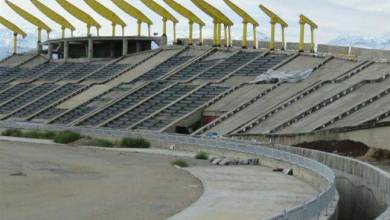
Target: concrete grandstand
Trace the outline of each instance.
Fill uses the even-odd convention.
[[[66,37],[39,42],[36,53],[13,54],[0,61],[0,128],[53,130],[74,130],[86,135],[113,138],[128,136],[145,137],[158,147],[179,146],[187,150],[198,151],[204,149],[226,155],[232,154],[255,155],[261,159],[264,166],[293,166],[297,173],[294,186],[308,188],[304,193],[297,188],[291,189],[280,183],[289,179],[272,176],[272,172],[263,171],[262,175],[272,179],[258,185],[245,185],[240,187],[265,187],[278,180],[281,187],[288,188],[282,192],[293,196],[285,198],[287,206],[263,207],[254,214],[255,207],[238,215],[238,220],[246,215],[263,219],[390,219],[390,177],[387,172],[361,161],[329,153],[286,146],[306,142],[330,140],[350,140],[364,143],[369,147],[390,150],[387,140],[390,118],[390,64],[387,60],[387,52],[327,45],[314,45],[314,35],[311,44],[289,42],[275,42],[274,35],[271,42],[252,40],[232,41],[227,32],[231,26],[227,17],[215,25],[214,39],[192,39],[192,32],[188,39],[174,39],[174,44],[168,44],[166,28],[161,36],[125,36],[92,36],[80,37]],[[181,213],[170,212],[171,219],[202,219],[197,210],[205,210],[205,204],[218,200],[210,196],[199,200]],[[193,168],[191,173],[210,182],[212,171]],[[301,25],[310,25],[312,33],[317,27],[310,19],[301,16]],[[283,20],[275,14],[268,12],[272,21],[283,26]],[[225,204],[219,204],[224,211],[235,208]],[[239,169],[227,171],[236,176],[243,172]],[[160,11],[165,21],[176,21]],[[221,24],[225,25],[225,37],[221,38]],[[218,11],[211,11],[211,16],[221,17]],[[275,204],[283,200],[277,196],[273,199]],[[218,190],[211,182],[207,189]],[[266,192],[257,189],[256,193],[268,196]],[[194,1],[200,9],[204,1]],[[247,193],[245,199],[251,199],[251,192]],[[261,206],[265,205],[264,201],[255,204]],[[258,183],[262,179],[258,177],[254,181]],[[196,19],[188,13],[189,19]]]

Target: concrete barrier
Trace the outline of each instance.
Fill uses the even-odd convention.
[[[329,54],[342,55],[349,55],[349,52],[350,48],[345,46],[338,46],[323,44],[318,44],[317,47],[317,52]]]
[[[270,42],[268,41],[258,41],[258,48],[264,49],[268,49],[270,45]],[[275,42],[275,49],[282,49],[282,42]]]
[[[338,218],[345,220],[353,220],[357,219],[362,220],[369,220],[374,219],[379,220],[390,219],[390,211],[389,207],[390,201],[390,175],[386,172],[372,165],[355,159],[315,150],[292,147],[286,145],[274,144],[273,148],[293,153],[316,160],[332,168],[336,173],[336,184],[340,197]],[[259,143],[252,138],[241,136],[240,140],[246,140],[250,143]]]
[[[379,58],[383,59],[390,60],[390,50],[384,50],[368,49],[355,47],[351,47],[351,55],[358,57],[374,59],[378,59]]]
[[[287,50],[293,50],[298,51],[299,49],[299,43],[295,42],[287,42]],[[310,44],[306,43],[303,45],[305,45],[304,50],[305,52],[309,52],[310,50]]]

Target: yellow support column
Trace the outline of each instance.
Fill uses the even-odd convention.
[[[246,50],[247,46],[247,23],[245,22],[243,22],[243,35],[242,44],[242,48],[245,48]]]
[[[224,25],[224,46],[227,47],[228,47],[228,34],[227,27],[228,26]]]
[[[142,21],[138,20],[137,23],[137,35],[140,36],[141,36],[141,29]]]
[[[112,23],[112,36],[115,37],[116,33],[116,24],[114,23]]]
[[[275,27],[276,23],[275,21],[271,21],[271,38],[270,45],[269,49],[272,50],[276,49],[275,48]]]
[[[189,45],[193,45],[193,22],[190,21],[189,24],[189,39],[188,43]]]
[[[285,44],[286,46],[285,37],[285,27],[282,26],[281,28],[282,36],[282,43],[281,50],[285,50]]]
[[[219,48],[220,46],[221,48],[222,43],[221,45],[222,33],[222,24],[220,23],[219,22],[217,27],[218,27],[217,31],[218,29],[218,35],[217,33],[218,38],[217,39]]]
[[[311,27],[311,52],[314,53],[315,52],[315,48],[314,35],[314,29],[315,28]]]
[[[256,27],[257,26],[253,25],[253,48],[256,49],[257,47],[257,34]]]
[[[167,19],[165,18],[163,18],[163,35],[167,36],[166,35],[167,29]]]
[[[304,37],[305,39],[304,28],[305,24],[302,22],[300,22],[300,36],[299,47],[299,51],[302,52],[304,51]]]
[[[174,21],[173,26],[173,43],[175,44],[177,42],[176,35],[176,24]]]
[[[232,45],[231,32],[231,26],[228,26],[228,32],[229,38],[228,36],[229,40],[229,47],[233,46]]]
[[[91,32],[90,31],[91,28],[88,24],[87,26],[87,37],[90,37],[91,36]]]
[[[199,25],[199,45],[203,45],[203,32],[202,34],[203,30],[203,26],[201,25]]]
[[[217,24],[218,23],[214,22],[214,26],[213,27],[214,31],[213,36],[213,46],[217,46]]]
[[[15,33],[13,35],[13,54],[15,55],[17,52],[17,35],[19,34]]]

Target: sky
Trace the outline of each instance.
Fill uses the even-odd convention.
[[[265,5],[276,13],[288,23],[289,27],[286,31],[286,37],[287,41],[298,41],[299,29],[298,18],[301,13],[315,21],[320,26],[315,35],[317,43],[326,43],[335,38],[346,35],[370,37],[378,37],[390,33],[390,27],[386,21],[390,20],[390,0],[231,0],[246,11],[260,23],[259,31],[269,36],[270,28],[269,20],[264,13],[261,12],[258,6],[260,3]],[[242,27],[241,18],[234,13],[222,0],[206,0],[227,15],[235,24],[232,29],[232,37],[235,39],[241,39],[242,35]],[[19,16],[8,7],[4,0],[0,0],[0,14],[17,24],[29,33],[36,33],[36,29],[33,26]],[[50,20],[37,10],[29,0],[10,0],[43,20],[55,31],[51,37],[52,38],[59,36],[60,26]],[[86,34],[86,28],[84,24],[73,17],[58,5],[55,0],[41,0],[47,5],[68,19],[77,29],[75,35],[81,36]],[[101,30],[101,35],[111,35],[111,24],[86,5],[83,0],[68,0],[90,14],[103,26]],[[128,25],[126,28],[126,35],[132,35],[136,34],[136,24],[135,20],[119,9],[109,0],[98,0],[103,4],[117,13]],[[192,10],[196,14],[206,22],[206,28],[204,34],[207,38],[212,35],[212,19],[195,6],[190,0],[177,0],[177,2]],[[162,29],[162,22],[160,17],[145,6],[138,0],[126,0],[143,11],[147,16],[153,20],[154,24],[152,28],[152,33],[156,32],[161,33]],[[186,19],[182,17],[166,5],[163,0],[156,0],[178,18],[180,22],[177,27],[178,37],[186,37],[188,33],[188,23]],[[172,37],[172,24],[168,25],[168,37]],[[147,28],[143,25],[144,33],[146,35]],[[307,38],[309,35],[309,29],[307,28]],[[196,28],[195,36],[197,36],[198,29]],[[119,26],[116,32],[120,33]],[[277,33],[279,38],[279,27]]]

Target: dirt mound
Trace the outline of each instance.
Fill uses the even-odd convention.
[[[294,146],[302,148],[311,149],[337,154],[345,156],[355,157],[359,157],[363,156],[368,152],[370,148],[366,145],[360,142],[358,142],[347,140],[322,141],[320,140],[321,141],[307,142],[306,142],[294,145]]]
[[[366,154],[364,156],[360,157],[359,158],[359,159],[369,161],[390,161],[390,151],[381,149],[374,148],[370,148]]]

